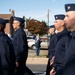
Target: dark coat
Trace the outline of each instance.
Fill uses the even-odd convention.
[[[1,70],[4,71],[4,70],[13,71],[15,68],[15,53],[13,47],[12,41],[10,39],[4,32],[0,32],[0,72]],[[13,72],[12,73],[13,75]],[[0,73],[0,75],[1,75],[1,74]]]
[[[16,56],[16,62],[20,63],[19,64],[19,65],[16,69],[16,75],[25,75],[25,73],[27,73],[31,75],[34,75],[31,70],[26,67],[26,62],[28,54],[28,47],[26,34],[24,30],[22,29],[24,28],[20,28],[18,29],[14,32],[13,43]]]
[[[41,39],[39,37],[38,41],[36,37],[35,40],[36,41],[38,42],[35,42],[35,46],[37,47],[41,47]]]
[[[55,56],[55,48],[57,40],[57,38],[56,34],[54,34],[50,36],[50,41],[48,49],[49,51],[48,56],[49,54],[49,59],[52,59],[53,56]]]
[[[65,51],[67,39],[68,31],[66,29],[61,32],[57,34],[58,40],[57,39],[57,44],[55,50],[55,58],[53,66],[55,67],[56,71],[63,67],[64,66],[65,56]]]
[[[71,32],[68,38],[68,41],[66,47],[66,51],[65,60],[65,64],[64,68],[63,75],[75,75],[75,31]]]
[[[25,32],[22,28],[17,29],[14,33],[13,42],[13,43],[16,56],[16,62],[23,64],[26,62],[28,54],[28,49],[27,38]]]
[[[50,73],[51,68],[52,70],[52,66],[50,66],[50,60],[51,60],[54,55],[55,57],[55,48],[57,40],[57,38],[56,34],[54,34],[50,36],[49,44],[48,51],[48,55],[49,57],[47,67],[46,71],[46,75],[49,75]]]

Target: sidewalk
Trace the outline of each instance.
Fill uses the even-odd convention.
[[[34,58],[28,58],[27,60],[27,64],[47,64],[48,58],[44,58],[36,57]]]
[[[47,64],[48,58],[46,58],[46,57],[48,53],[48,51],[46,50],[40,50],[40,56],[36,56],[36,52],[31,50],[29,50],[29,52],[27,60],[27,64]]]
[[[40,56],[36,56],[36,51],[34,51],[30,50],[28,55],[27,62],[26,63],[28,68],[36,74],[34,75],[46,75],[44,73],[46,70],[48,60],[49,59],[45,57],[47,56],[48,52],[47,50],[41,50],[40,52]]]

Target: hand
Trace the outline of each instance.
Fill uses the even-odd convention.
[[[17,63],[16,61],[16,67],[20,66],[19,65],[18,61]]]
[[[50,75],[55,75],[55,70],[53,68],[50,72]]]
[[[53,65],[55,56],[54,55],[50,61],[50,66]]]

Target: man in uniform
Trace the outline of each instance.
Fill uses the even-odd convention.
[[[19,75],[24,75],[25,71],[31,73],[31,75],[33,75],[33,74],[26,66],[26,62],[28,54],[28,47],[26,35],[25,31],[23,30],[24,24],[24,19],[23,19],[19,17],[14,17],[13,25],[14,31],[13,43],[16,56],[16,64],[17,70],[16,74]]]
[[[6,35],[4,31],[5,27],[5,26],[8,21],[1,18],[0,19],[0,75],[14,75],[15,67],[15,52],[14,51],[12,42],[10,38]]]
[[[65,7],[66,12],[65,19],[64,18],[66,26],[71,32],[68,36],[68,41],[66,47],[66,51],[65,60],[65,64],[64,68],[63,75],[75,75],[75,4],[66,4]]]
[[[64,61],[65,57],[64,59],[65,54],[65,50],[66,44],[65,46],[66,43],[68,32],[66,28],[65,27],[64,21],[65,15],[61,14],[57,14],[59,15],[55,15],[55,22],[54,23],[55,27],[58,31],[57,38],[57,42],[55,50],[55,57],[53,65],[53,67],[50,73],[52,74],[49,75],[54,75],[56,71],[57,74],[57,71],[63,67],[64,65]],[[53,72],[54,73],[52,73],[52,72]]]
[[[50,66],[50,64],[52,61],[53,58],[54,60],[55,52],[56,41],[57,37],[56,39],[55,29],[54,25],[50,25],[52,26],[49,26],[50,39],[49,43],[48,52],[48,56],[49,58],[46,71],[46,75],[49,75],[50,73],[51,68],[52,70],[52,66]]]

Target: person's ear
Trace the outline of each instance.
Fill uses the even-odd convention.
[[[17,26],[20,26],[20,22],[16,23],[19,25]]]
[[[61,26],[65,25],[64,24],[64,20],[61,21]]]

